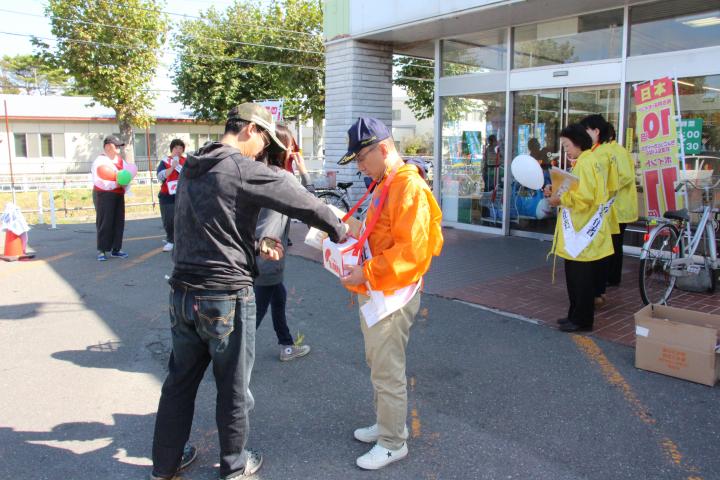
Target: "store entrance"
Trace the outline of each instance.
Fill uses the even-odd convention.
[[[521,154],[531,155],[541,164],[546,177],[546,183],[549,183],[549,168],[554,166],[568,170],[569,165],[561,149],[559,138],[560,131],[567,125],[578,121],[585,116],[595,113],[601,114],[617,128],[620,111],[620,89],[618,85],[603,87],[585,87],[514,92],[512,131],[512,155],[510,160]],[[531,190],[521,186],[510,176],[510,228],[512,234],[536,236],[547,239],[554,231],[556,219],[556,210],[548,205],[541,190]]]

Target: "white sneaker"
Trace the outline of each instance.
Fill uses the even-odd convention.
[[[377,423],[373,425],[368,427],[356,429],[354,432],[354,438],[362,442],[367,443],[376,443],[379,437],[379,431]],[[406,425],[404,431],[404,437],[408,439],[409,433]]]
[[[162,252],[170,252],[172,251],[174,246],[173,243],[171,243],[167,242],[164,246],[162,250],[164,251]]]
[[[378,444],[365,454],[357,458],[356,463],[358,467],[368,470],[376,470],[384,467],[407,456],[408,452],[407,444],[405,442],[400,449],[394,450],[387,449]]]

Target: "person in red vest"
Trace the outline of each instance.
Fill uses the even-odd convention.
[[[128,186],[119,185],[117,181],[119,171],[127,169],[128,163],[121,158],[119,148],[125,145],[120,139],[112,135],[105,138],[103,142],[104,153],[98,156],[93,163],[91,169],[93,184],[93,201],[96,212],[96,218],[98,261],[106,261],[108,250],[112,258],[127,258],[128,254],[121,250],[124,231],[125,215],[125,205],[124,196]]]
[[[166,235],[166,243],[162,250],[166,252],[172,252],[174,244],[174,216],[175,198],[179,177],[186,160],[184,155],[185,147],[185,143],[180,139],[173,139],[170,144],[170,155],[159,163],[157,170],[157,179],[162,182],[161,190],[158,195],[162,220]]]

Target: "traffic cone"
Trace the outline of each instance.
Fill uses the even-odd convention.
[[[11,230],[6,230],[4,252],[0,259],[7,261],[15,261],[34,257],[34,255],[25,255],[23,245],[23,241],[21,237],[15,234]]]

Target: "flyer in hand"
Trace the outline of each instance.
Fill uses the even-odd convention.
[[[566,171],[553,166],[550,171],[550,175],[552,184],[552,195],[561,195],[566,192],[577,188],[579,184],[579,178],[576,176]]]

